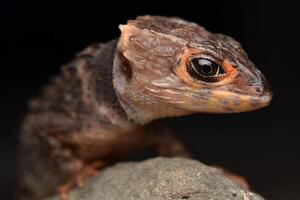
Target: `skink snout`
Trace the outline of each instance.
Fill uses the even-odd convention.
[[[251,80],[250,83],[252,92],[258,96],[262,96],[266,94],[267,93],[271,93],[269,85],[264,75],[257,69],[256,69],[253,74],[253,76],[249,79]]]
[[[264,107],[268,105],[269,105],[273,97],[273,95],[267,82],[264,79],[264,82],[260,85],[253,85],[251,88],[253,92],[254,96],[256,96],[256,98],[255,98],[258,104],[262,106],[260,107]]]
[[[271,101],[273,97],[273,95],[270,89],[270,87],[264,75],[258,70],[258,69],[254,71],[253,74],[250,79],[249,89],[249,94],[254,97],[251,100],[252,106],[257,108],[264,107],[270,104]]]

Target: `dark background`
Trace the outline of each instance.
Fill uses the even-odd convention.
[[[300,191],[300,151],[298,135],[300,131],[300,121],[299,90],[300,86],[299,71],[299,56],[297,50],[296,37],[292,37],[292,31],[297,37],[297,19],[292,17],[297,15],[298,11],[292,12],[288,1],[261,1],[257,0],[247,1],[216,1],[210,0],[193,2],[189,1],[171,2],[137,1],[136,3],[125,1],[119,2],[111,2],[115,5],[107,5],[103,2],[93,3],[64,2],[56,3],[49,1],[18,1],[14,0],[0,3],[0,30],[1,34],[0,41],[1,58],[0,67],[0,163],[0,183],[1,199],[12,199],[13,182],[16,153],[18,126],[26,110],[26,103],[29,98],[38,94],[44,84],[59,71],[59,66],[69,61],[75,53],[94,42],[104,42],[110,39],[118,37],[119,33],[117,25],[138,15],[147,14],[178,16],[199,23],[211,31],[227,34],[241,42],[251,59],[264,73],[271,84],[274,95],[274,99],[269,107],[258,111],[248,113],[229,115],[207,115],[201,114],[173,119],[165,120],[190,149],[196,159],[208,164],[217,164],[244,176],[248,179],[254,191],[269,199],[279,200],[299,199]]]

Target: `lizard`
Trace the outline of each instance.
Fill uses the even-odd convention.
[[[183,144],[158,120],[163,118],[181,116],[196,113],[235,113],[251,111],[267,106],[272,98],[272,93],[265,77],[255,65],[249,59],[246,53],[238,42],[229,36],[210,32],[198,24],[175,17],[152,16],[146,15],[129,21],[125,24],[119,26],[121,33],[120,38],[104,43],[98,43],[89,46],[77,54],[71,62],[61,67],[61,72],[46,85],[39,96],[30,100],[28,113],[24,118],[21,128],[18,171],[20,199],[40,199],[55,194],[58,188],[62,198],[66,199],[68,191],[77,185],[82,187],[88,177],[93,175],[102,168],[146,147],[154,147],[160,156],[189,156]]]

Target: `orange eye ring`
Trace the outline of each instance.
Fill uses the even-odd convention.
[[[224,59],[220,65],[220,67],[224,70],[225,74],[221,76],[214,78],[218,81],[212,82],[208,82],[201,80],[196,79],[191,76],[187,70],[187,68],[191,59],[196,57],[201,58],[201,55],[204,55],[200,50],[192,48],[188,48],[190,49],[186,49],[184,53],[180,55],[180,61],[179,65],[175,68],[175,72],[178,77],[189,86],[199,88],[199,87],[203,87],[203,85],[216,85],[214,86],[227,84],[230,82],[235,78],[239,71],[237,68],[235,68],[232,64],[231,65],[227,59]]]

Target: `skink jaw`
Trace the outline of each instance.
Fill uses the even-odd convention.
[[[265,92],[265,93],[258,97],[256,97],[252,99],[251,100],[251,105],[253,106],[253,110],[254,110],[265,107],[269,105],[273,97],[273,96],[272,92]]]

